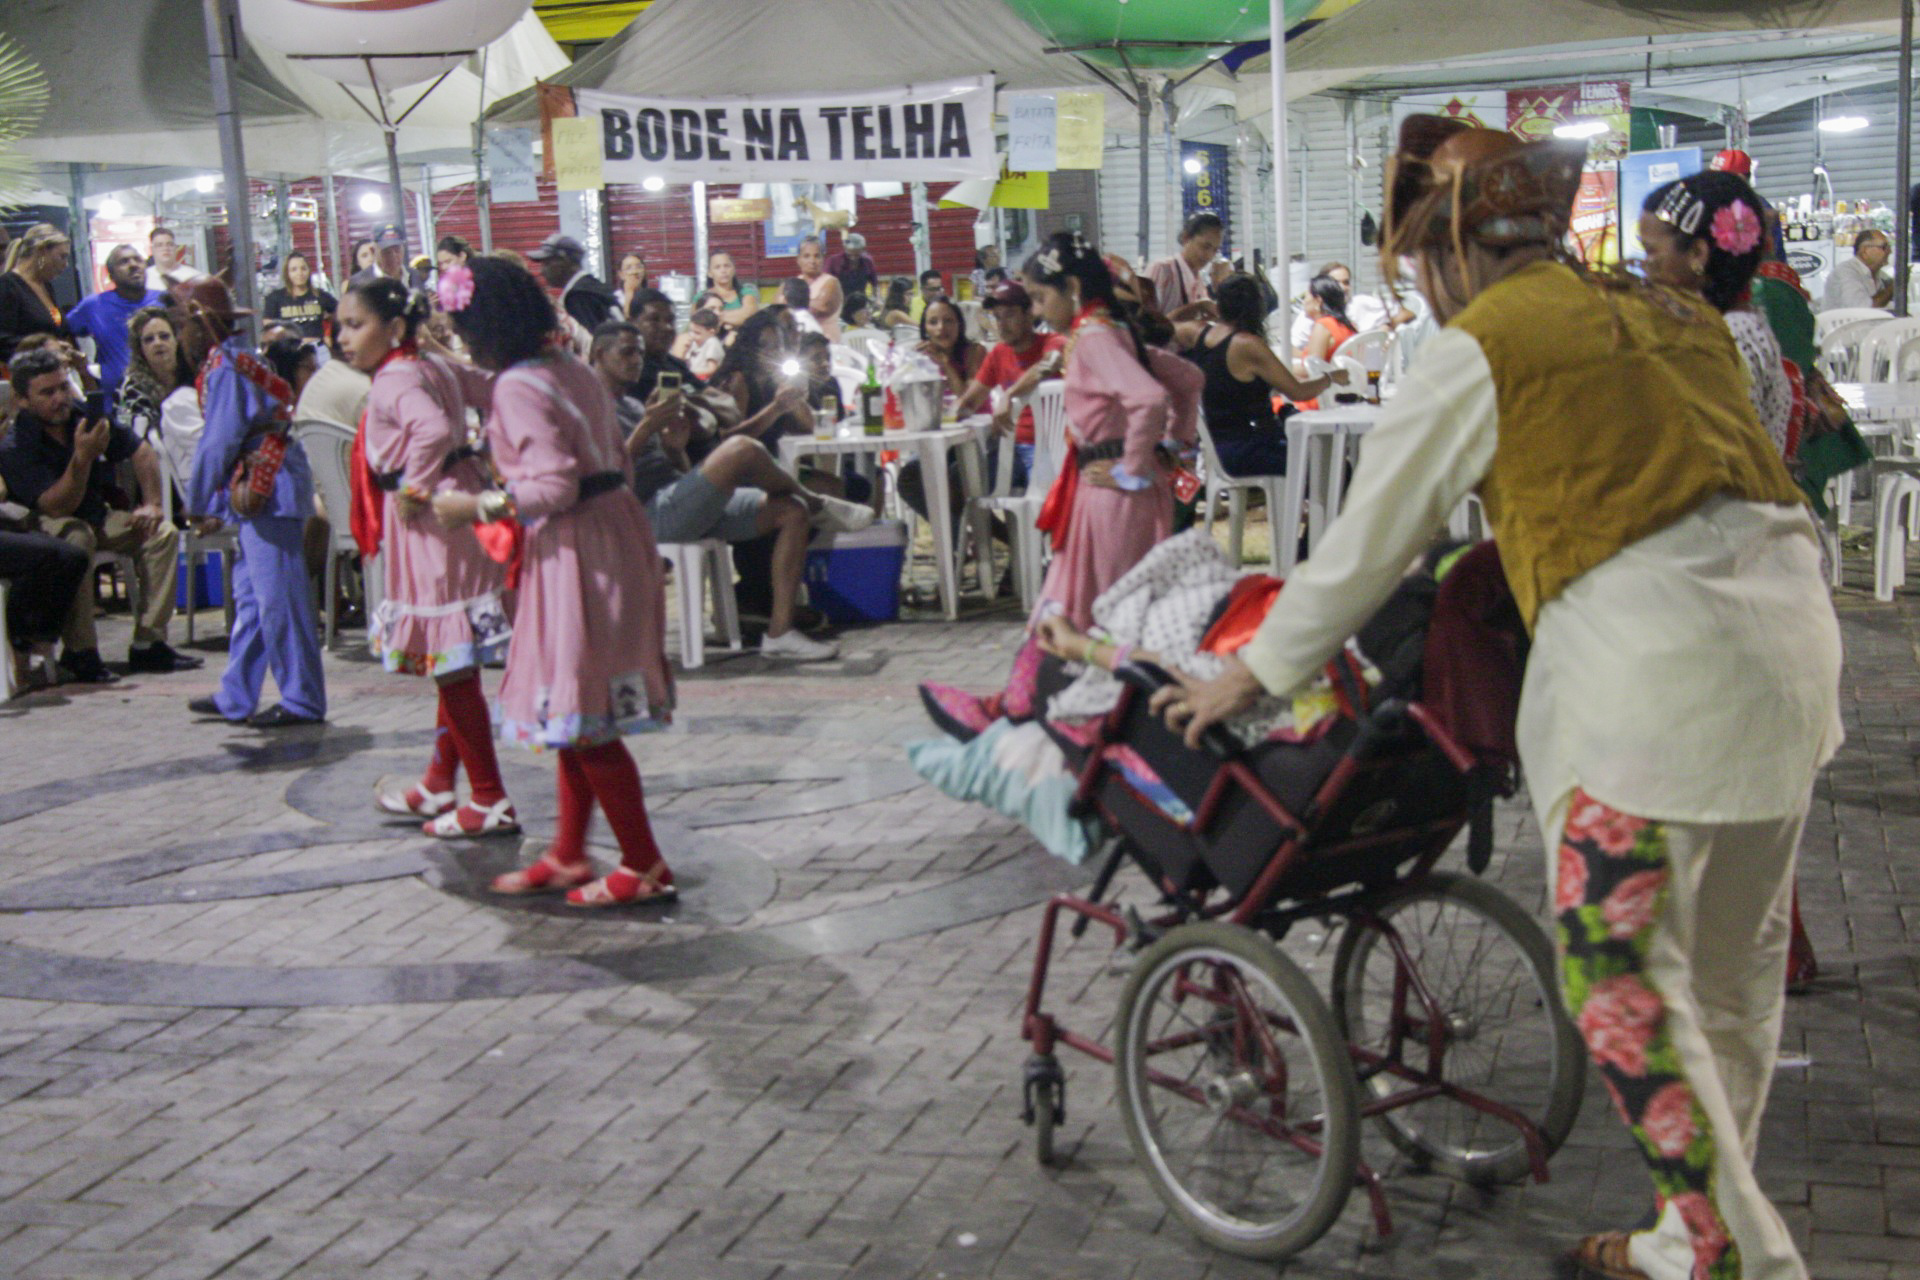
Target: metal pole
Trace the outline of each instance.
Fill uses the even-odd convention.
[[[385,131],[390,191],[389,199],[393,212],[393,220],[397,227],[404,243],[407,235],[406,194],[402,180],[397,145],[397,128],[389,127]]]
[[[1360,180],[1360,155],[1356,103],[1351,98],[1342,100],[1342,108],[1346,126],[1349,224],[1348,238],[1349,242],[1346,258],[1350,271],[1357,281],[1362,260],[1358,216],[1361,205]]]
[[[283,264],[292,248],[292,236],[289,205],[290,191],[288,182],[283,178],[276,180],[274,186],[275,201],[276,260]]]
[[[696,282],[695,297],[699,293],[698,283],[704,279],[709,255],[709,230],[708,185],[703,181],[697,181],[690,185],[693,203],[694,237],[694,261],[692,274]]]
[[[1140,150],[1139,168],[1138,243],[1138,266],[1142,268],[1150,261],[1151,248],[1150,237],[1150,157],[1149,152],[1152,105],[1152,96],[1144,79],[1136,77],[1134,82],[1139,110],[1139,123],[1138,138]]]
[[[1176,110],[1173,81],[1170,76],[1161,90],[1165,155],[1164,163],[1168,218],[1167,225],[1170,235],[1177,235],[1177,229],[1183,221],[1184,207],[1183,171],[1176,134]]]
[[[329,172],[323,176],[325,198],[324,203],[324,214],[326,222],[326,257],[332,263],[333,273],[330,279],[336,291],[344,290],[347,278],[351,273],[342,259],[338,223],[338,215],[334,176]]]
[[[212,91],[221,148],[227,208],[231,260],[226,270],[235,303],[242,313],[236,320],[236,333],[251,335],[251,313],[254,309],[253,241],[250,217],[250,200],[240,119],[234,89],[234,68],[242,42],[237,0],[203,0]]]
[[[1909,315],[1909,276],[1913,260],[1912,231],[1912,174],[1911,151],[1913,140],[1913,66],[1914,0],[1901,0],[1901,36],[1898,84],[1899,90],[1897,122],[1896,186],[1895,199],[1896,221],[1894,241],[1896,246],[1894,270],[1895,294],[1892,307],[1896,316]]]
[[[1286,72],[1285,61],[1286,23],[1283,0],[1269,0],[1270,27],[1271,141],[1273,155],[1275,206],[1274,241],[1274,263],[1278,278],[1276,289],[1282,293],[1283,305],[1291,295],[1291,262],[1288,243],[1287,194],[1286,168],[1288,152],[1285,85]]]
[[[78,297],[84,298],[93,292],[94,277],[90,221],[84,203],[86,176],[83,166],[77,163],[70,163],[68,167],[69,185],[69,240],[71,247],[71,265],[78,274]]]
[[[432,176],[430,166],[423,164],[421,168],[422,191],[418,194],[422,241],[420,250],[432,258],[437,237],[437,228],[432,205]]]
[[[480,78],[480,102],[473,127],[475,175],[474,190],[479,226],[481,252],[492,253],[491,198],[485,170],[486,150],[485,112],[487,104],[486,88],[490,48],[483,48]]]
[[[911,184],[911,215],[914,223],[921,229],[914,242],[916,276],[931,268],[931,232],[926,183],[917,181]]]

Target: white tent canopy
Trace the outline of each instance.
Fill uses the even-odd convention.
[[[936,8],[887,0],[835,0],[834,4],[752,0],[657,0],[622,31],[552,79],[553,84],[640,96],[700,98],[728,92],[847,91],[926,82],[951,76],[993,73],[1002,90],[1100,89],[1109,91],[1108,128],[1132,129],[1132,109],[1097,76],[1070,55],[1042,53],[1047,41],[999,0],[943,0]],[[537,100],[531,93],[501,105],[495,114],[499,119],[525,121],[538,117]]]
[[[1694,42],[1723,44],[1730,58],[1766,58],[1773,51],[1752,41],[1781,33],[1849,31],[1887,36],[1898,33],[1897,8],[1890,0],[1657,0],[1380,0],[1366,0],[1287,43],[1287,95],[1290,100],[1368,79],[1438,72],[1447,83],[1462,84],[1503,77],[1482,60],[1491,55],[1532,51],[1544,55],[1536,66],[1512,66],[1512,73],[1539,81],[1575,77],[1583,70],[1580,59],[1627,51],[1603,42],[1658,40],[1676,50]],[[1237,114],[1264,127],[1270,111],[1271,96],[1264,55],[1241,66]],[[1658,44],[1633,50],[1636,59],[1662,51]]]
[[[56,106],[20,150],[42,162],[216,170],[221,167],[205,36],[200,0],[5,0],[0,27],[40,64],[53,87]],[[257,176],[302,176],[385,163],[384,133],[340,86],[286,57],[252,44],[238,63],[236,90],[244,125],[249,170]],[[414,160],[471,148],[471,124],[483,107],[476,57],[453,72],[402,125],[398,138],[401,155]],[[566,58],[531,12],[488,51],[486,98],[490,104],[566,67]],[[395,116],[427,88],[423,84],[388,94]]]

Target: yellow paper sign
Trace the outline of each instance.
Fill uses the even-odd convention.
[[[1062,92],[1057,95],[1057,139],[1056,164],[1058,169],[1102,169],[1104,156],[1104,96],[1098,92]]]
[[[553,165],[557,189],[569,191],[597,190],[604,187],[601,144],[601,132],[597,118],[556,118],[552,122]]]
[[[1050,208],[1050,174],[1045,171],[1010,171],[1004,168],[994,188],[989,207],[1020,209],[1044,210]]]

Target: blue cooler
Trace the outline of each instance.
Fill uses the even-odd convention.
[[[809,603],[836,624],[887,622],[899,619],[900,587],[907,547],[906,527],[902,522],[882,520],[862,531],[854,533],[817,533],[808,549],[804,578]]]
[[[185,553],[180,553],[178,561],[175,608],[183,610],[187,607],[187,578],[190,571],[197,575],[194,587],[194,608],[224,607],[223,578],[223,552],[207,550],[201,563],[190,570]]]

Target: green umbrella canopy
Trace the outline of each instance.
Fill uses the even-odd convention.
[[[1012,10],[1051,41],[1065,47],[1122,42],[1204,42],[1213,48],[1128,48],[1126,58],[1137,69],[1172,70],[1191,68],[1232,46],[1268,37],[1269,15],[1268,0],[1007,0]],[[1323,0],[1284,0],[1285,21],[1290,28],[1321,6]],[[1113,49],[1082,51],[1080,56],[1105,66],[1122,66],[1122,59]]]

